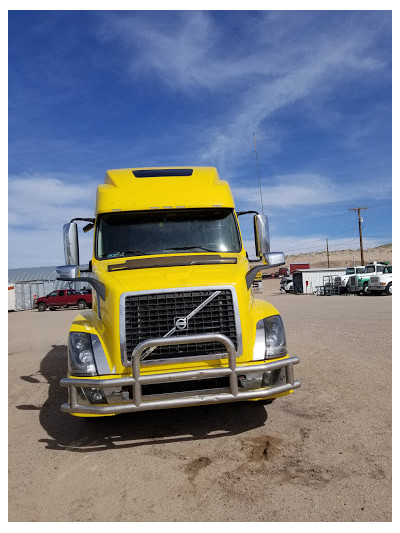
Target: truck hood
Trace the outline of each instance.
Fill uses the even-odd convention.
[[[96,277],[105,287],[105,298],[100,298],[94,293],[93,319],[95,327],[110,357],[110,368],[114,367],[117,374],[129,371],[121,363],[121,326],[120,320],[121,312],[121,294],[142,291],[162,291],[170,289],[183,289],[200,288],[204,290],[232,286],[235,291],[239,314],[240,334],[243,350],[243,360],[252,360],[257,321],[266,316],[278,314],[275,308],[267,302],[255,299],[251,290],[247,288],[245,275],[249,270],[249,263],[244,252],[237,254],[202,254],[145,257],[126,261],[118,259],[93,263],[93,272]],[[230,259],[230,262],[222,262],[217,258]]]
[[[108,277],[119,284],[122,292],[127,292],[173,288],[227,285],[244,283],[245,275],[248,270],[248,262],[242,257],[237,255],[228,257],[200,255],[196,256],[190,256],[158,257],[126,261],[120,268],[120,263],[107,266],[101,276],[104,280]],[[218,257],[223,261],[220,263]]]

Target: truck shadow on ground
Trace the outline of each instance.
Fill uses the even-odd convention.
[[[60,411],[61,404],[67,401],[67,390],[59,385],[60,378],[67,376],[67,349],[65,345],[54,345],[42,361],[38,373],[30,376],[20,376],[30,384],[43,383],[43,377],[49,384],[48,397],[43,406],[27,405],[17,405],[18,410],[40,410],[39,421],[49,437],[38,441],[45,443],[47,449],[83,452],[134,447],[166,443],[210,439],[238,434],[263,426],[267,420],[267,411],[263,405],[252,402],[242,402],[132,413],[109,417],[87,419],[75,417]]]

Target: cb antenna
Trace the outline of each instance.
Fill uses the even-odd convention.
[[[256,146],[256,144],[255,135],[253,131],[253,135],[255,150],[258,176],[260,193],[261,204],[262,210],[262,214],[264,214],[263,202],[262,195],[261,185],[260,176],[259,166],[258,157]]]

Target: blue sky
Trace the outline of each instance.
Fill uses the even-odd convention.
[[[265,213],[269,214],[272,249],[289,254],[324,249],[328,237],[330,249],[358,248],[358,216],[348,208],[364,206],[363,238],[365,248],[391,242],[392,152],[391,11],[9,11],[9,162],[8,201],[9,215],[9,268],[63,264],[62,224],[74,217],[93,217],[96,185],[103,182],[106,169],[130,167],[188,165],[214,166],[231,185],[238,210],[261,209],[253,134],[256,138]],[[81,236],[81,260],[86,263],[91,256],[92,232]],[[253,251],[251,219],[241,219],[242,231],[248,250]]]

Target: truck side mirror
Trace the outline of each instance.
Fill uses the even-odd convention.
[[[269,228],[268,217],[263,214],[255,214],[254,217],[254,223],[255,245],[256,255],[261,258],[266,254],[270,252],[270,245]]]
[[[268,252],[263,255],[263,262],[267,265],[271,267],[275,266],[279,266],[285,264],[285,254],[282,252]]]
[[[264,264],[256,266],[252,268],[247,272],[245,277],[246,281],[247,289],[251,289],[250,288],[256,276],[259,271],[264,269],[271,268],[281,265],[285,263],[285,256],[283,252],[270,252],[263,254],[262,258]]]
[[[62,278],[65,280],[78,278],[80,275],[80,269],[78,265],[65,265],[61,266],[58,266],[56,269],[57,274]]]
[[[77,224],[74,222],[64,224],[63,229],[63,237],[64,247],[65,265],[79,265],[79,252],[78,235]]]

